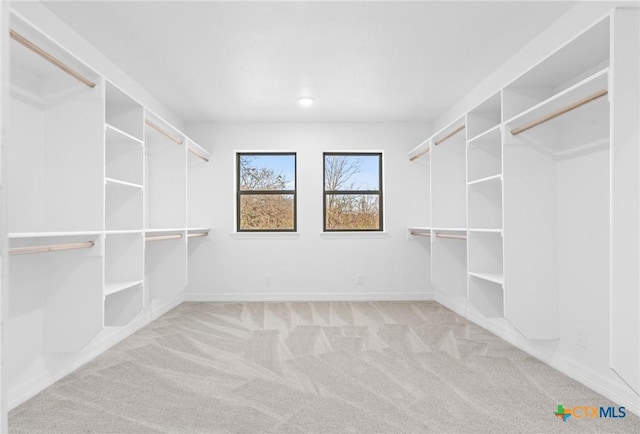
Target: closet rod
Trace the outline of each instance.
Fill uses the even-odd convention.
[[[444,142],[461,131],[465,130],[465,125],[461,125],[461,126],[457,128],[445,136],[438,139],[434,140],[434,145],[438,145]]]
[[[149,126],[157,131],[172,141],[179,145],[181,145],[184,143],[182,139],[177,138],[153,122],[147,119],[145,119],[145,123]]]
[[[194,149],[190,147],[187,147],[187,150],[196,156],[207,162],[209,162],[209,159],[204,155],[198,152]]]
[[[446,234],[436,233],[436,237],[441,238],[458,239],[462,240],[466,240],[468,236],[464,235],[460,235]]]
[[[182,234],[172,234],[170,235],[145,236],[145,241],[160,241],[167,240],[180,239],[182,238]]]
[[[511,131],[511,135],[517,135],[521,133],[553,119],[559,116],[582,106],[608,94],[608,89],[603,89],[582,99],[559,109],[553,112],[533,121],[512,130]]]
[[[412,235],[419,236],[431,237],[431,233],[419,232],[410,231],[411,236]]]
[[[9,255],[21,255],[26,254],[45,253],[49,252],[69,250],[89,248],[95,246],[95,242],[91,241],[87,241],[87,242],[69,243],[49,245],[27,247],[9,248]]]
[[[411,159],[408,160],[413,161],[421,156],[426,154],[430,151],[430,147],[427,147],[426,149],[411,157],[409,158]]]
[[[209,235],[209,232],[203,232],[201,233],[194,233],[188,234],[188,238],[205,237]]]
[[[72,76],[85,85],[90,88],[95,88],[96,84],[55,57],[42,49],[15,31],[10,28],[10,37],[36,54],[40,56],[63,71]]]

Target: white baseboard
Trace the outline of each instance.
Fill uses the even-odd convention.
[[[348,292],[326,293],[243,293],[185,293],[185,301],[190,302],[265,302],[269,301],[274,302],[301,301],[430,301],[434,300],[434,294],[430,292],[390,293],[358,293]]]
[[[149,311],[143,312],[127,325],[122,327],[105,327],[78,355],[71,364],[55,372],[44,372],[19,386],[21,387],[8,391],[7,402],[7,409],[10,410],[25,402],[37,394],[82,366],[135,332],[184,302],[184,292],[179,296]]]
[[[523,336],[505,320],[488,319],[465,304],[454,301],[437,292],[433,298],[439,303],[480,326],[525,352],[614,402],[635,414],[640,416],[640,401],[635,393],[624,384],[619,384],[575,360],[558,354],[550,355],[545,353],[534,347],[530,341]]]

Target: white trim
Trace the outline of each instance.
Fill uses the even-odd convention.
[[[254,232],[249,231],[245,232],[234,232],[230,234],[231,238],[236,239],[242,240],[246,240],[271,239],[269,240],[278,239],[298,239],[300,235],[298,232]]]
[[[320,237],[324,239],[380,239],[389,237],[389,233],[385,231],[331,231],[329,232],[324,232],[320,233]]]
[[[245,232],[238,232],[238,189],[237,181],[239,177],[238,168],[238,154],[293,154],[295,157],[295,169],[294,178],[295,188],[294,188],[296,199],[298,195],[298,151],[287,149],[246,150],[233,149],[231,154],[233,159],[233,180],[232,187],[234,200],[233,201],[233,223],[234,231],[231,235],[234,239],[236,234],[244,236]],[[296,228],[299,222],[298,219],[298,204],[296,200],[294,209]],[[249,237],[239,236],[238,238],[251,238]],[[256,237],[256,239],[261,238],[269,238],[267,237]],[[255,234],[258,232],[251,232],[251,234]],[[272,232],[276,234],[281,234],[278,232]]]
[[[72,364],[57,372],[50,374],[46,373],[22,383],[18,388],[7,392],[7,409],[10,410],[25,402],[37,394],[98,356],[107,350],[166,313],[184,302],[184,293],[181,293],[179,296],[158,307],[139,316],[126,326],[122,327],[105,327],[100,335],[79,353],[79,358]]]
[[[285,301],[434,301],[434,293],[430,292],[388,293],[356,293],[352,292],[322,293],[262,293],[237,292],[233,293],[185,293],[185,301],[190,302],[246,302]]]
[[[8,238],[12,239],[45,238],[62,237],[97,236],[102,235],[102,231],[86,231],[66,232],[16,232],[8,233]]]

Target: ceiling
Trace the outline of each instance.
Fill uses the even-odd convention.
[[[456,102],[571,7],[576,2],[486,2],[482,1],[412,2],[289,2],[137,1],[54,1],[45,5],[185,121],[324,121],[431,121]],[[316,100],[312,108],[301,108],[296,101],[301,95],[310,95]]]

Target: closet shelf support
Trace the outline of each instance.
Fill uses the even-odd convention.
[[[175,143],[179,145],[181,145],[184,143],[182,139],[176,137],[158,125],[148,119],[145,119],[145,124],[154,129],[167,138]]]
[[[511,129],[511,134],[515,136],[523,132],[540,125],[566,113],[571,111],[608,94],[608,89],[603,89],[586,97],[568,105],[557,110],[540,118],[530,122],[512,130]]]
[[[95,88],[96,84],[55,57],[21,35],[13,30],[10,30],[10,37],[14,40],[49,62],[85,85],[90,88]]]
[[[73,243],[67,243],[50,245],[36,246],[25,247],[9,248],[9,255],[19,255],[28,254],[45,253],[57,251],[61,251],[70,250],[80,249],[91,248],[95,246],[95,242],[92,241]]]

